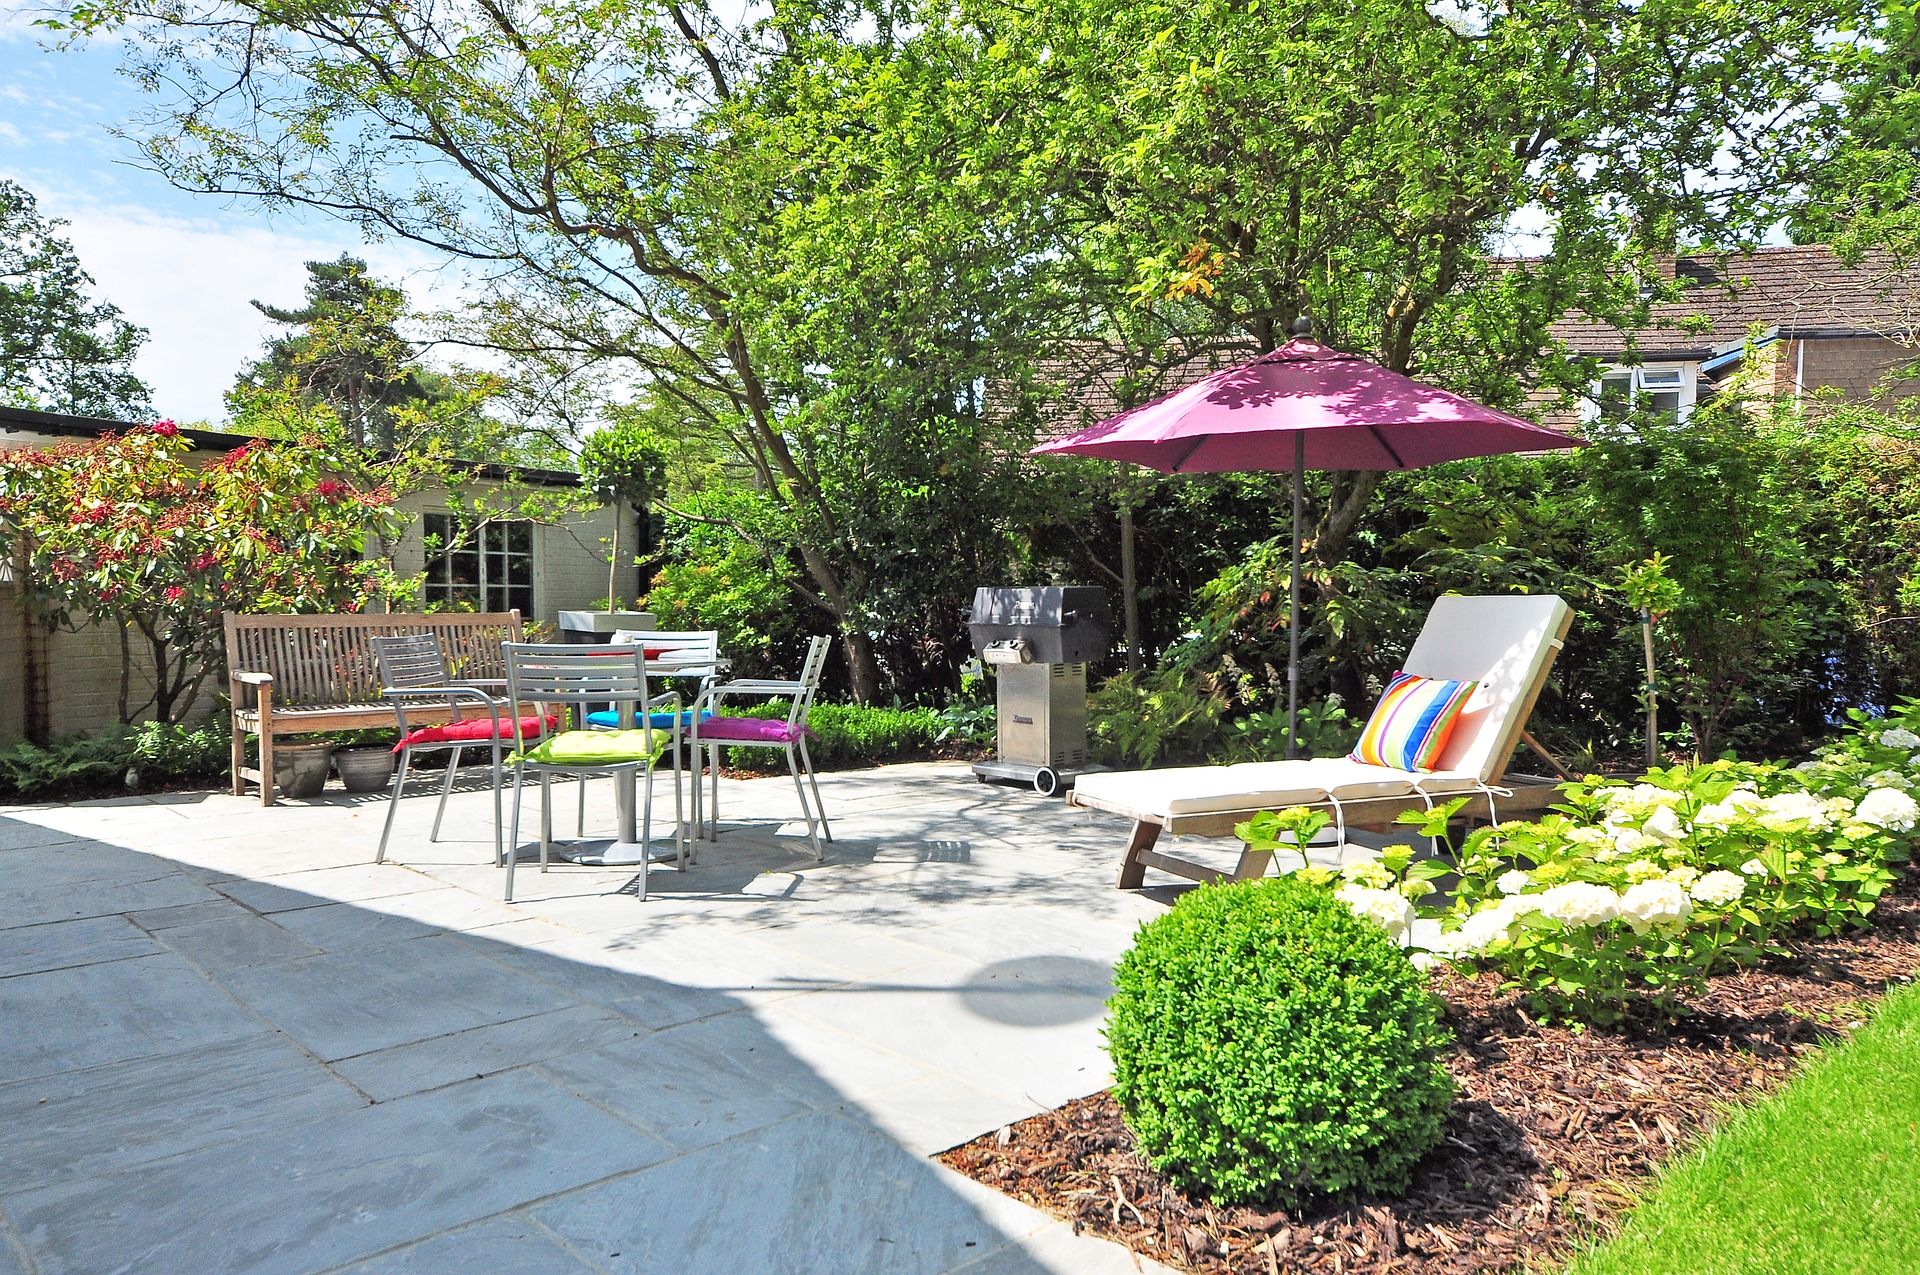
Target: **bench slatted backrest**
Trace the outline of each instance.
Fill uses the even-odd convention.
[[[376,635],[429,634],[437,636],[454,679],[499,678],[506,676],[501,644],[521,639],[521,623],[518,611],[501,613],[301,615],[226,614],[225,621],[228,662],[230,670],[270,673],[274,679],[274,702],[283,707],[381,704],[381,683],[377,659],[368,639]]]

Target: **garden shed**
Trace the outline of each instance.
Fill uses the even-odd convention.
[[[423,575],[423,609],[521,610],[529,624],[553,624],[562,609],[589,609],[608,592],[608,551],[615,534],[615,511],[608,506],[583,512],[558,512],[543,519],[490,520],[448,552],[438,552],[455,532],[455,521],[445,512],[446,490],[430,488],[401,497],[401,507],[414,515],[394,552],[395,568],[404,575]],[[31,611],[13,564],[0,563],[0,739],[100,731],[116,722],[122,659],[119,635],[106,626],[48,633]],[[0,407],[0,450],[39,447],[136,428],[130,422]],[[580,485],[577,474],[558,470],[512,469],[483,463],[458,493],[467,505],[510,486],[565,495]],[[246,435],[182,428],[200,460],[226,455],[252,440]],[[626,547],[639,543],[636,513],[625,507],[617,512],[619,542]],[[630,559],[614,579],[619,593],[630,598],[643,584]],[[131,700],[137,704],[144,694],[136,685]]]

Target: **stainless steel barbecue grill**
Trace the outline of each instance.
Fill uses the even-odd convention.
[[[972,768],[982,781],[997,779],[1028,783],[1041,795],[1054,795],[1091,769],[1086,756],[1086,663],[1106,653],[1112,622],[1106,591],[1098,587],[1052,586],[1032,588],[978,588],[968,626],[976,653],[992,669],[997,681],[997,756],[995,761],[978,763]]]

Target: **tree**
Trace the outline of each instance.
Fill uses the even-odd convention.
[[[116,306],[88,297],[94,281],[82,268],[71,244],[57,233],[63,222],[43,217],[32,193],[15,183],[0,178],[0,399],[16,406],[119,419],[136,419],[146,415],[149,392],[130,367],[147,333],[123,318]]]
[[[1180,11],[1116,0],[1062,0],[1039,7],[966,0],[954,12],[988,47],[961,89],[980,103],[976,166],[1022,179],[1051,209],[1052,253],[1076,265],[1071,291],[1107,299],[1114,326],[1075,334],[1149,352],[1149,368],[1213,351],[1241,358],[1274,348],[1299,313],[1310,312],[1324,339],[1499,405],[1520,406],[1529,390],[1580,387],[1591,370],[1551,347],[1550,324],[1574,307],[1606,320],[1645,314],[1637,285],[1649,255],[1686,241],[1749,242],[1766,232],[1832,135],[1819,103],[1848,65],[1828,39],[1856,10],[1849,0],[1773,0],[1737,11],[1686,0],[1599,7],[1555,1],[1463,6],[1446,21],[1415,0],[1228,2]],[[1333,476],[1313,536],[1321,566],[1337,564],[1370,505],[1381,475]],[[1530,263],[1496,257],[1503,236],[1521,215],[1540,226],[1546,251]],[[1167,353],[1156,357],[1145,315],[1159,318]]]
[[[118,711],[128,723],[150,708],[157,720],[176,721],[189,710],[206,678],[222,666],[223,611],[353,611],[415,596],[415,582],[397,577],[383,560],[362,556],[375,536],[396,533],[400,520],[392,486],[360,487],[339,477],[346,464],[315,434],[284,445],[251,443],[199,467],[187,459],[192,446],[168,420],[151,427],[38,449],[0,452],[0,553],[20,561],[49,626],[71,628],[111,622],[121,633],[123,661]],[[140,704],[131,699],[135,635],[152,694]]]
[[[1902,267],[1920,262],[1920,146],[1920,8],[1900,0],[1884,0],[1858,21],[1855,39],[1840,46],[1848,62],[1847,91],[1828,109],[1842,135],[1829,161],[1816,169],[1793,213],[1790,227],[1797,242],[1834,242],[1846,256],[1857,259],[1869,248],[1887,248]]]
[[[588,437],[580,455],[581,480],[603,504],[612,507],[614,514],[614,532],[609,552],[608,613],[618,611],[617,569],[620,555],[619,527],[622,505],[635,509],[644,520],[649,505],[666,490],[667,445],[644,426],[630,420],[609,424]]]
[[[241,370],[227,401],[234,418],[245,419],[257,394],[291,385],[306,400],[336,409],[353,444],[386,452],[423,449],[437,443],[470,459],[505,459],[496,448],[509,441],[506,430],[484,416],[484,404],[498,389],[497,378],[442,374],[421,364],[417,350],[397,330],[407,313],[405,291],[371,276],[364,261],[344,254],[335,262],[309,261],[305,304],[297,308],[278,307],[256,300],[251,304],[268,318],[297,330],[268,339],[264,355]]]
[[[319,209],[485,266],[498,285],[485,310],[490,342],[527,358],[610,368],[610,379],[674,403],[686,429],[705,432],[773,515],[741,530],[770,555],[796,558],[793,587],[841,631],[856,697],[877,698],[886,679],[873,640],[888,615],[919,605],[895,588],[913,566],[964,562],[981,544],[904,546],[891,513],[914,507],[940,532],[968,527],[947,514],[980,510],[984,484],[944,482],[1002,464],[1022,448],[999,446],[976,388],[997,363],[995,316],[1016,312],[1027,291],[1007,249],[968,254],[999,216],[953,180],[965,166],[946,128],[929,128],[899,164],[857,146],[863,81],[894,83],[894,14],[867,35],[850,8],[780,8],[769,21],[731,29],[698,5],[601,1],[424,8],[408,3],[154,7],[118,0],[73,10],[80,29],[124,26],[148,38],[155,80],[181,88],[146,138],[150,161],[184,187]],[[944,64],[922,59],[891,98],[905,108],[946,81]],[[986,304],[949,304],[954,289],[987,291]]]

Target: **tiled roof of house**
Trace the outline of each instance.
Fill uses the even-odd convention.
[[[1044,408],[1035,441],[1043,442],[1072,433],[1123,411],[1126,407],[1118,392],[1119,386],[1129,373],[1144,378],[1145,372],[1137,367],[1129,370],[1124,351],[1090,340],[1062,355],[1040,362],[1034,379],[1055,388],[1057,397]],[[1179,390],[1219,370],[1254,357],[1259,351],[1250,345],[1243,351],[1216,351],[1212,356],[1196,355],[1168,366],[1152,384],[1151,391],[1134,397],[1133,406]]]
[[[1884,254],[1870,254],[1857,266],[1848,266],[1827,246],[1762,247],[1745,253],[1683,255],[1660,262],[1663,278],[1681,281],[1688,289],[1680,300],[1653,306],[1651,325],[1634,332],[1634,347],[1645,357],[1698,358],[1742,341],[1752,326],[1779,330],[1782,336],[1910,336],[1920,324],[1920,287]],[[1613,325],[1571,316],[1555,325],[1552,332],[1575,352],[1605,357],[1622,355],[1628,342]]]

